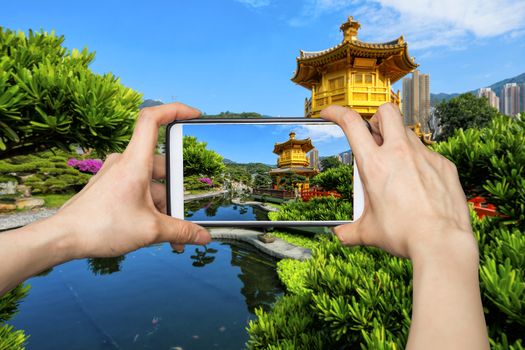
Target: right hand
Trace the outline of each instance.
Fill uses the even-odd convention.
[[[366,245],[378,247],[396,256],[412,258],[419,254],[426,254],[437,251],[446,251],[451,245],[465,247],[477,258],[477,246],[471,231],[469,210],[459,180],[455,165],[447,159],[425,147],[413,131],[403,125],[403,119],[397,106],[390,102],[379,107],[376,114],[371,118],[372,134],[368,130],[359,114],[350,109],[339,106],[331,106],[321,111],[321,117],[338,124],[343,130],[349,141],[361,175],[365,197],[365,206],[362,216],[354,222],[336,227],[334,231],[344,245]]]

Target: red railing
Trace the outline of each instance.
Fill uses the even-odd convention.
[[[490,216],[492,217],[496,216],[500,216],[499,215],[496,210],[496,208],[493,204],[487,203],[485,198],[478,196],[468,200],[468,202],[473,204],[473,207],[479,218],[481,219],[486,216]]]
[[[301,191],[301,197],[303,201],[308,201],[312,198],[315,197],[323,197],[332,196],[336,198],[341,198],[342,196],[336,191],[325,191],[317,190],[313,189],[315,190],[309,190]]]

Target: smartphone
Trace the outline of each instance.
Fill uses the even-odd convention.
[[[364,198],[358,171],[345,135],[337,124],[315,118],[280,118],[204,118],[177,121],[168,125],[166,130],[167,210],[170,216],[191,221],[206,227],[329,227],[351,222],[361,215],[364,205]],[[340,212],[334,217],[328,208],[350,208],[349,202],[352,209]],[[353,183],[353,186],[345,186],[346,182]],[[337,176],[347,181],[339,181]]]

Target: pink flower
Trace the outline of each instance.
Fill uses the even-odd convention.
[[[205,177],[207,178],[199,178],[198,181],[200,181],[200,182],[208,184],[210,186],[214,185],[213,184],[213,181],[209,178]]]
[[[103,164],[102,160],[96,159],[91,159],[81,160],[73,159],[69,159],[66,165],[76,168],[81,171],[84,172],[95,174],[99,171]]]

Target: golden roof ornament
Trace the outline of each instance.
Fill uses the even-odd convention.
[[[344,39],[343,37],[343,42],[354,41],[358,40],[357,39],[357,34],[360,27],[360,26],[359,22],[355,21],[352,16],[349,16],[347,22],[343,23],[340,27],[340,29],[343,33]]]

